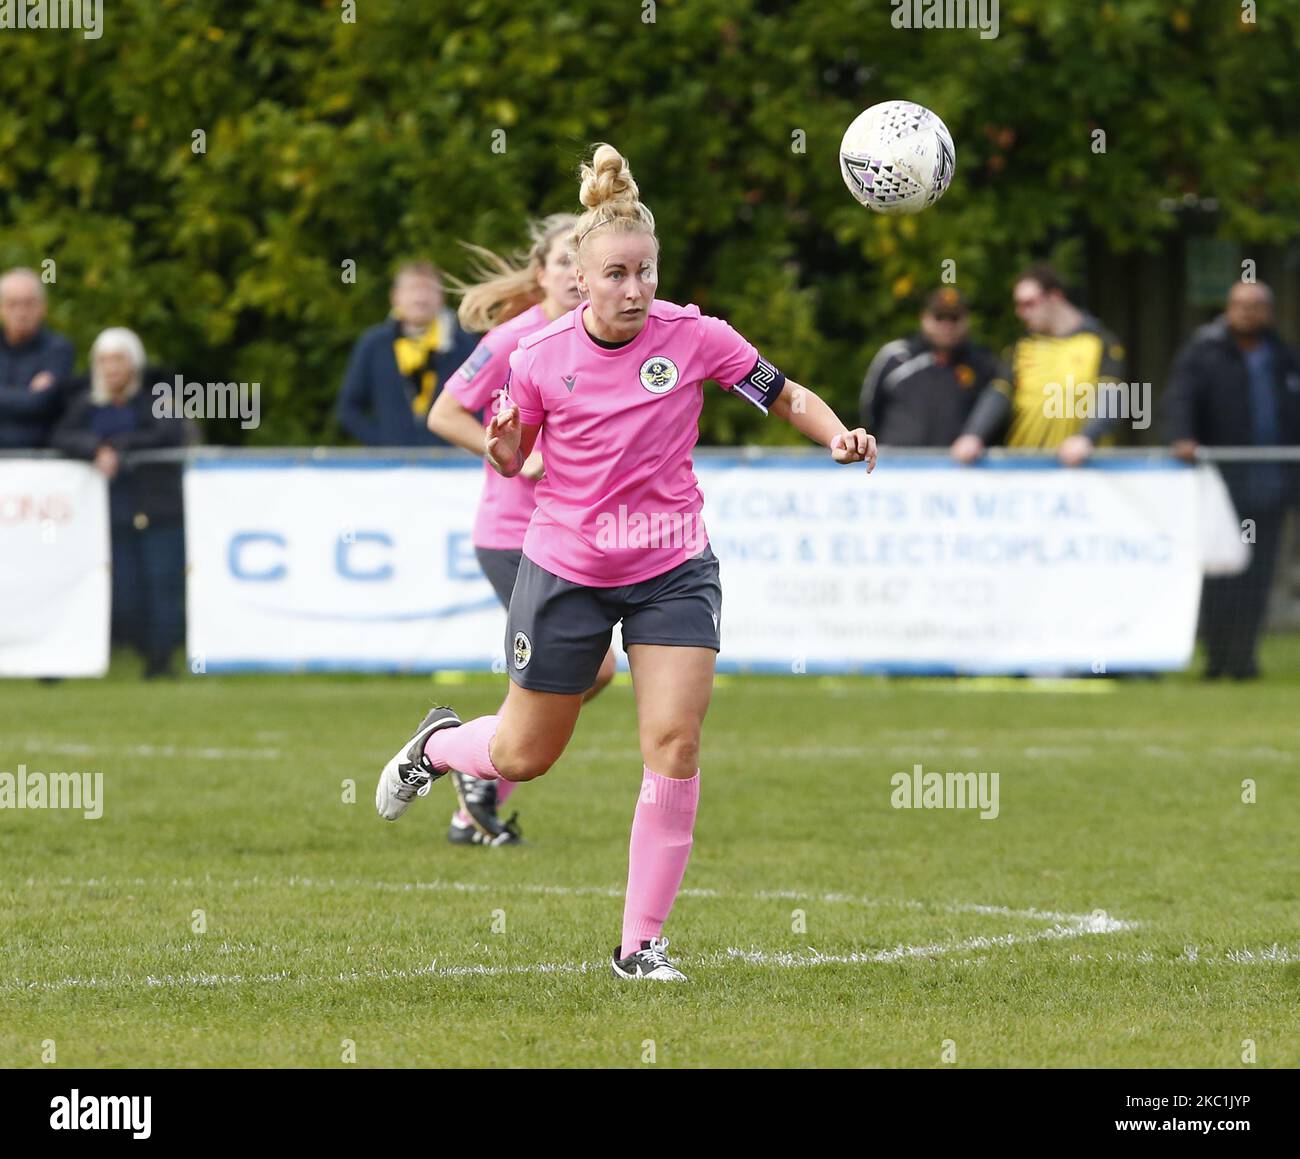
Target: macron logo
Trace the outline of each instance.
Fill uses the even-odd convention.
[[[78,1088],[73,1088],[69,1096],[57,1096],[51,1100],[50,1127],[54,1130],[130,1130],[134,1139],[148,1139],[151,1134],[151,1096],[107,1096],[79,1095]]]
[[[571,394],[573,391],[576,379],[576,375],[569,375],[567,376],[561,376],[566,387]]]

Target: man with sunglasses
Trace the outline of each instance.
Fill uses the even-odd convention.
[[[928,298],[920,317],[921,333],[885,344],[873,359],[863,385],[860,401],[861,424],[875,433],[879,444],[909,447],[948,447],[963,431],[978,398],[992,382],[1005,381],[1006,375],[993,353],[969,340],[969,308],[959,291],[950,286],[935,290]]]
[[[1028,332],[1016,344],[1010,356],[1012,385],[1004,382],[982,395],[961,436],[952,444],[951,455],[959,462],[972,463],[983,455],[986,446],[1000,440],[1005,446],[1054,450],[1062,466],[1077,466],[1087,461],[1098,440],[1114,430],[1119,410],[1114,393],[1124,387],[1124,351],[1115,336],[1069,300],[1059,277],[1049,266],[1037,265],[1025,271],[1015,282],[1013,293],[1015,311]],[[1069,392],[1070,405],[1053,405]]]

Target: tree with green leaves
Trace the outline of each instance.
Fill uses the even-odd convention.
[[[1181,227],[1174,205],[1188,193],[1218,201],[1218,234],[1253,244],[1284,244],[1300,233],[1300,137],[1292,126],[1300,100],[1300,16],[1290,4],[1218,4],[1205,0],[1006,0],[993,39],[969,28],[897,28],[889,0],[582,2],[467,0],[455,5],[349,0],[119,0],[105,7],[99,40],[71,30],[0,30],[0,266],[52,264],[51,323],[74,337],[82,354],[102,326],[127,324],[140,332],[154,356],[195,376],[262,383],[263,424],[248,437],[267,445],[338,441],[331,410],[352,340],[386,311],[389,274],[400,259],[426,255],[457,275],[468,269],[461,239],[508,251],[522,243],[526,217],[576,207],[577,167],[595,141],[608,140],[628,156],[662,232],[662,296],[726,317],[780,365],[851,416],[863,370],[880,342],[913,329],[920,299],[949,270],[997,344],[1016,333],[1008,302],[1009,279],[1031,257],[1049,257],[1077,275],[1087,234],[1120,253],[1149,249]],[[840,134],[862,107],[890,98],[914,99],[941,114],[957,143],[957,179],[941,203],[917,217],[881,218],[859,207],[843,188],[836,159]],[[785,429],[711,397],[703,417],[706,443],[789,438]],[[210,437],[240,439],[237,425]]]

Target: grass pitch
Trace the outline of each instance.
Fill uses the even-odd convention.
[[[42,1066],[53,1039],[56,1065],[97,1066],[1240,1066],[1252,1043],[1257,1067],[1300,1065],[1300,943],[1294,854],[1300,823],[1300,649],[1295,640],[1269,640],[1263,662],[1279,675],[1253,685],[1160,681],[901,681],[825,678],[720,678],[705,734],[701,809],[685,888],[666,931],[690,986],[617,985],[604,970],[619,931],[629,826],[641,777],[631,690],[624,678],[585,710],[569,752],[547,777],[516,792],[527,848],[451,848],[444,839],[454,794],[442,781],[396,825],[377,820],[371,800],[379,768],[433,700],[450,702],[466,717],[496,709],[505,678],[190,677],[172,684],[140,684],[129,671],[104,682],[6,683],[0,703],[0,771],[102,772],[103,817],[53,810],[0,810],[0,1066]],[[892,808],[891,776],[919,764],[926,770],[998,773],[1000,813]]]

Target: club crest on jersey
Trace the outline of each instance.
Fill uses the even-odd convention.
[[[672,360],[663,356],[652,356],[643,363],[640,369],[640,379],[644,388],[653,394],[659,395],[664,394],[671,390],[678,380],[679,374],[678,369]]]
[[[514,637],[513,644],[513,652],[515,669],[524,669],[531,659],[531,644],[528,637],[522,632],[517,632]]]

